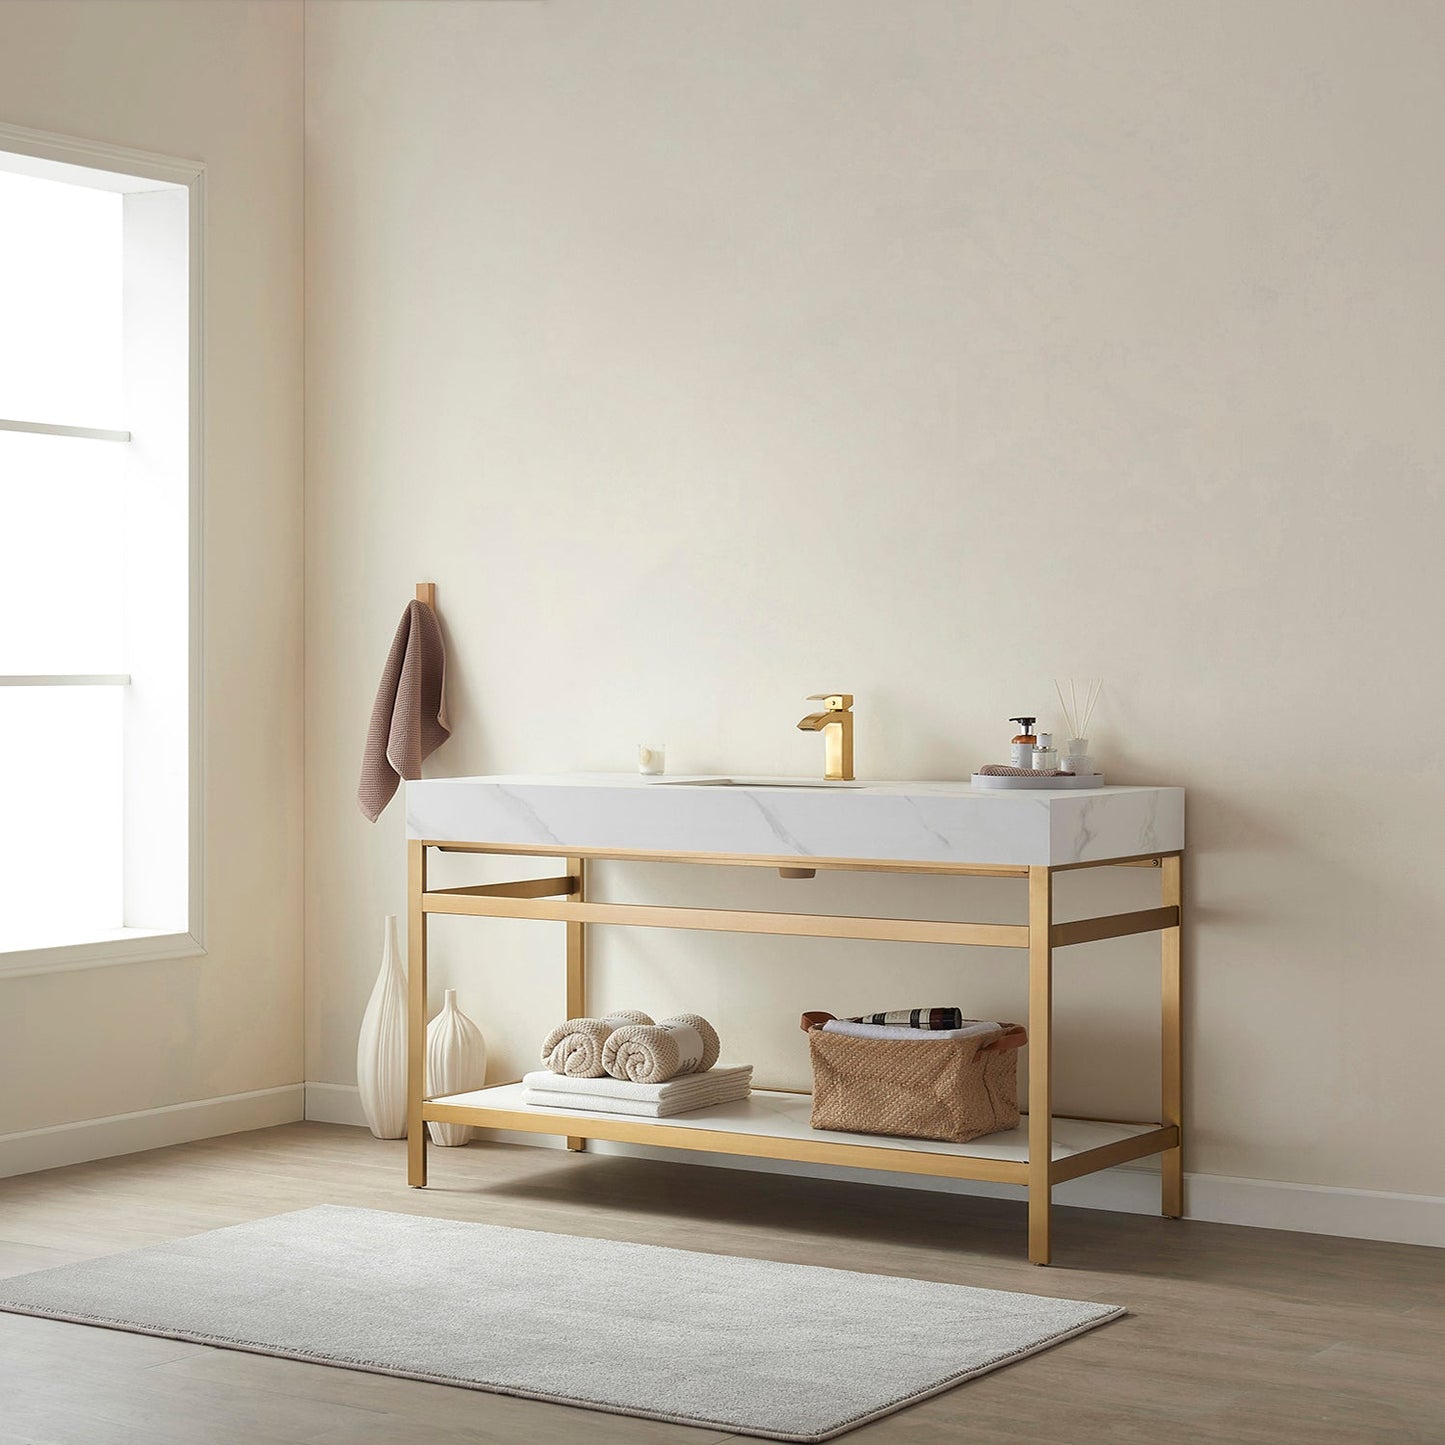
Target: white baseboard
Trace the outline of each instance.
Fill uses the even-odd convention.
[[[357,1087],[353,1086],[308,1082],[305,1086],[305,1117],[307,1121],[368,1127]],[[517,1131],[481,1130],[478,1135],[486,1141],[521,1144],[534,1147],[566,1148],[562,1139]]]
[[[1394,1242],[1445,1247],[1445,1197],[1200,1174],[1186,1177],[1186,1198],[1190,1198],[1189,1217],[1250,1226]]]
[[[327,1083],[307,1082],[304,1087],[304,1116],[307,1121],[367,1127],[358,1087]]]
[[[1195,1173],[1186,1175],[1186,1217],[1203,1221],[1356,1238],[1445,1247],[1445,1198]],[[591,1141],[588,1150],[601,1154],[875,1184],[975,1196],[1022,1200],[1022,1187],[891,1174],[884,1172]],[[1053,1197],[1058,1204],[1154,1216],[1159,1212],[1159,1172],[1135,1166],[1121,1166],[1057,1186]],[[310,1083],[306,1084],[306,1119],[365,1126],[356,1086]],[[484,1131],[485,1138],[540,1147],[564,1147],[558,1138],[507,1131]]]
[[[304,1095],[301,1083],[171,1105],[152,1109],[0,1135],[0,1178],[302,1120]]]

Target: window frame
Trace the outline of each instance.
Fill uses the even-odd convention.
[[[9,164],[8,169],[94,186],[96,172],[183,187],[187,193],[188,337],[187,472],[187,594],[186,927],[180,931],[126,928],[45,947],[0,951],[0,979],[129,963],[205,956],[205,921],[204,542],[205,163],[29,129],[0,122],[0,153],[41,163],[35,170]],[[24,429],[64,435],[95,434],[88,429],[37,424]],[[54,168],[68,166],[91,174],[68,177]]]

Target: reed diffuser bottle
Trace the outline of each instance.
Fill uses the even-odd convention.
[[[1070,734],[1064,745],[1060,766],[1066,772],[1078,775],[1091,775],[1097,771],[1089,751],[1088,729],[1103,686],[1103,679],[1096,679],[1086,685],[1084,700],[1081,706],[1076,685],[1070,678],[1067,696],[1060,682],[1055,679],[1055,686],[1067,730]]]

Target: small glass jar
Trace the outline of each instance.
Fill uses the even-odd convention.
[[[1053,745],[1052,733],[1042,732],[1038,734],[1038,740],[1032,752],[1032,768],[1036,771],[1048,771],[1057,770],[1059,765],[1059,752]]]

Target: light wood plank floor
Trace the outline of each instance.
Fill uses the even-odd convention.
[[[1445,1442],[1445,1251],[1068,1209],[1058,1211],[1055,1268],[1037,1269],[1025,1263],[1022,1204],[504,1145],[434,1151],[431,1189],[405,1188],[402,1147],[341,1126],[298,1124],[0,1181],[0,1274],[21,1273],[321,1203],[337,1203],[1120,1303],[1130,1317],[852,1433],[849,1445],[951,1445],[955,1442],[1312,1442]],[[0,1440],[51,1445],[393,1445],[525,1442],[529,1445],[701,1445],[741,1437],[0,1313]]]

